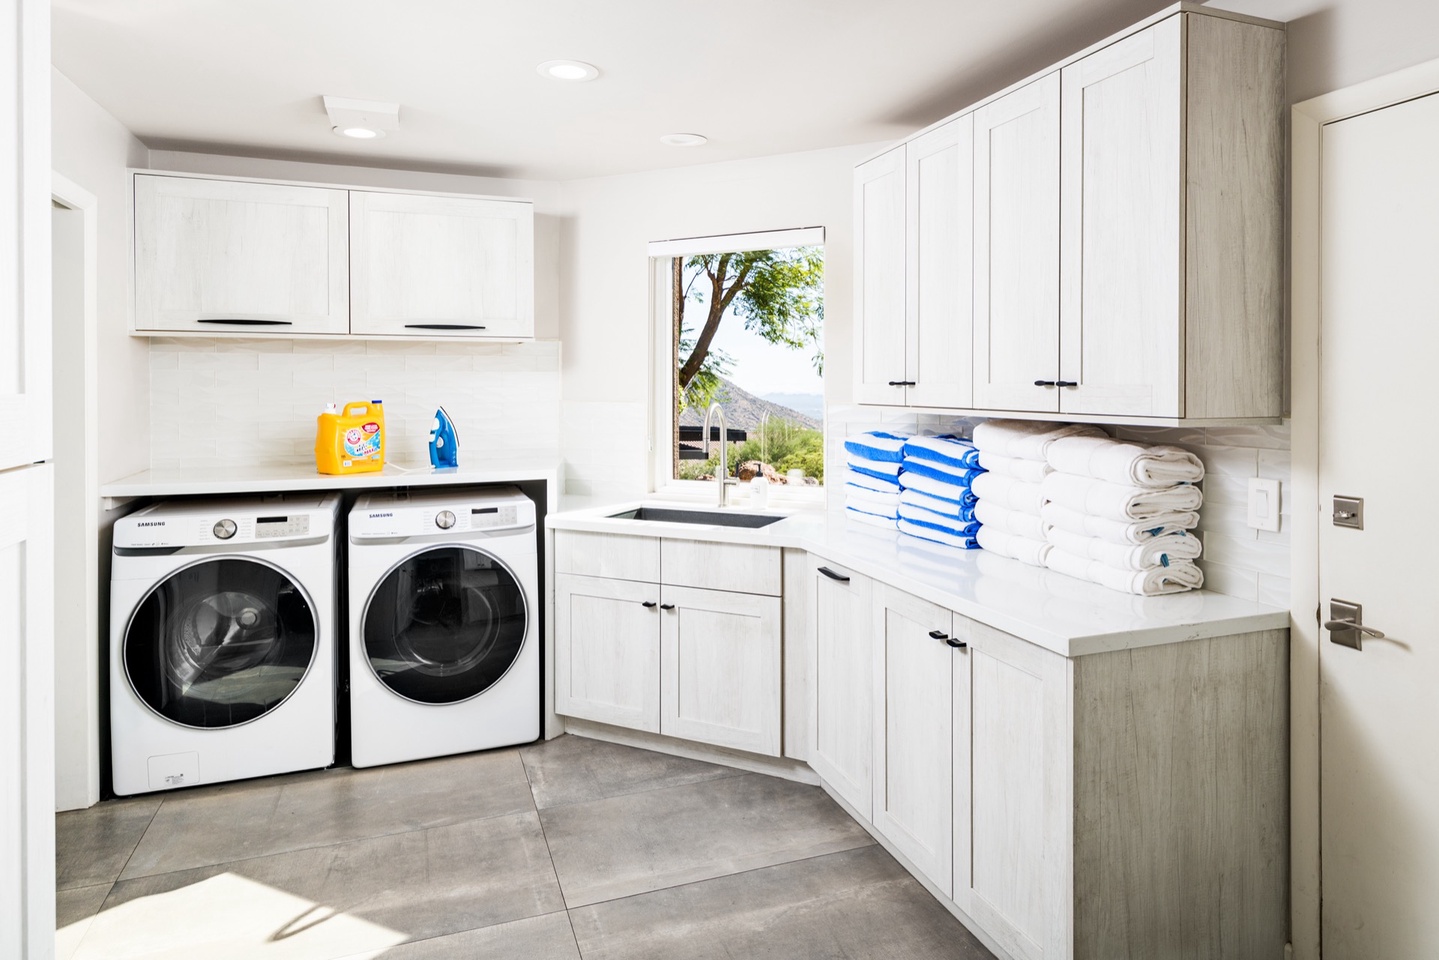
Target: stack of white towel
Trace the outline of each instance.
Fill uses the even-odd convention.
[[[900,492],[899,477],[902,466],[904,445],[909,436],[883,431],[872,431],[844,440],[849,475],[845,487],[845,509],[847,518],[863,524],[895,530],[899,521]]]
[[[1183,448],[1165,445],[1144,446],[1103,437],[1073,435],[1057,439],[1046,448],[1046,463],[1052,471],[1041,480],[1042,516],[1049,545],[1044,564],[1053,570],[1136,595],[1149,596],[1181,592],[1202,587],[1203,575],[1194,562],[1201,553],[1201,542],[1188,532],[1198,524],[1202,495],[1197,485],[1204,477],[1203,463]]]
[[[898,529],[905,535],[961,549],[972,549],[978,546],[976,535],[980,525],[975,517],[976,496],[972,491],[972,481],[982,473],[977,450],[970,442],[954,436],[911,437],[904,443],[902,466],[899,476]]]
[[[983,549],[1036,566],[1045,566],[1051,548],[1042,514],[1045,497],[1041,486],[1053,470],[1045,457],[1055,441],[1070,437],[1104,437],[1103,432],[1093,426],[1069,425],[1039,421],[1014,421],[994,420],[977,424],[972,435],[980,464],[987,472],[975,478],[972,488],[978,499],[974,514],[981,525],[977,534],[978,543]]]

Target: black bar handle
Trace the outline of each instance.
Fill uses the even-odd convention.
[[[1043,386],[1041,387],[1055,386],[1058,381],[1046,380],[1037,380],[1033,382],[1035,386]]]
[[[916,385],[916,381],[900,380],[892,380],[887,382],[889,386],[912,386]]]
[[[1054,385],[1058,387],[1068,387],[1079,386],[1078,382],[1074,381],[1057,380]]]
[[[443,323],[414,323],[405,325],[405,329],[446,330],[483,330],[487,328],[482,325],[465,324]]]
[[[930,638],[937,640],[943,640],[947,641],[950,639],[947,634],[939,630],[931,630],[929,633]]]
[[[654,601],[642,601],[642,606],[646,608],[651,609],[655,608],[658,604]]]
[[[946,642],[950,647],[960,649],[968,647],[965,641],[958,640],[954,638],[946,638]]]
[[[676,609],[674,604],[661,604],[660,609],[668,611]]]
[[[840,574],[825,566],[818,567],[818,572],[833,580],[845,583],[850,582],[850,577]]]
[[[195,322],[205,324],[221,324],[251,326],[265,326],[292,325],[293,321],[267,319],[223,318],[201,318]]]

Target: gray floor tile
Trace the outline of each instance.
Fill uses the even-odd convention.
[[[818,788],[761,775],[747,775],[541,810],[540,815],[567,904],[572,907],[871,844],[874,840]]]
[[[873,846],[571,910],[571,920],[584,960],[841,960],[993,960],[993,956],[881,848]]]
[[[362,770],[342,769],[210,787],[168,795],[120,877],[130,879],[322,845],[429,828],[479,818],[505,816],[535,809],[518,751],[509,749]]]
[[[741,775],[743,771],[732,768],[621,745],[567,735],[554,740],[525,747],[520,751],[534,794],[536,805],[541,809],[568,803],[585,802],[660,788]]]
[[[109,882],[91,886],[69,888],[57,891],[56,898],[56,928],[61,929],[88,919],[98,913],[112,887]]]
[[[536,814],[530,812],[315,848],[119,882],[104,905],[107,912],[138,898],[174,892],[222,874],[232,874],[397,932],[410,939],[430,938],[562,910],[564,906]],[[186,918],[200,930],[208,922],[204,915]]]
[[[140,841],[161,803],[158,797],[138,798],[103,802],[85,810],[65,812],[56,815],[56,854],[57,890],[115,881]]]
[[[394,947],[381,954],[379,960],[536,960],[580,960],[580,956],[567,915],[563,911]],[[368,955],[350,960],[370,960]]]

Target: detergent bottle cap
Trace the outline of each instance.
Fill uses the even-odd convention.
[[[325,404],[324,414],[337,414],[338,410],[336,404],[332,402]]]

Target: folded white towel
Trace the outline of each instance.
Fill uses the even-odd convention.
[[[874,527],[878,527],[893,531],[897,530],[897,520],[892,518],[885,518],[846,507],[845,517],[849,521]]]
[[[1099,437],[1074,436],[1057,439],[1049,446],[1046,456],[1047,463],[1056,471],[1087,476],[1118,484],[1152,488],[1159,488],[1180,483],[1197,483],[1204,478],[1204,466],[1198,457],[1186,450],[1172,445],[1143,445]]]
[[[1076,436],[1106,436],[1100,429],[1091,425],[1075,424],[1064,424],[1042,421],[992,420],[978,423],[973,431],[973,443],[982,453],[991,452],[1005,456],[1044,461],[1049,445],[1061,437]]]
[[[1027,513],[1011,510],[991,500],[981,500],[975,507],[975,517],[983,526],[991,526],[1002,532],[1038,541],[1046,539],[1046,525],[1042,519]]]
[[[1143,520],[1166,513],[1197,511],[1202,503],[1202,495],[1198,487],[1185,485],[1156,489],[1120,485],[1089,477],[1057,472],[1047,476],[1041,486],[1043,498],[1083,513],[1120,521]]]
[[[982,549],[1038,567],[1045,566],[1045,559],[1053,547],[1046,541],[1036,540],[1007,533],[997,527],[982,525],[978,531],[977,538]]]
[[[1100,562],[1073,555],[1058,549],[1052,549],[1047,556],[1047,566],[1054,571],[1102,585],[1117,591],[1143,596],[1155,596],[1197,589],[1203,585],[1203,574],[1193,562],[1180,560],[1172,563],[1167,567],[1153,567],[1138,571],[1117,569]]]
[[[894,510],[900,504],[900,494],[896,492],[878,492],[848,482],[845,486],[845,504],[867,505],[886,508],[882,510],[872,510],[868,511],[881,513]]]
[[[990,500],[1001,506],[1038,517],[1044,499],[1041,484],[1022,481],[1014,478],[992,473],[985,473],[975,478],[971,486],[972,491],[982,500]]]
[[[1198,512],[1175,512],[1159,514],[1143,520],[1133,521],[1120,521],[1088,515],[1053,502],[1046,502],[1040,513],[1046,524],[1080,535],[1094,537],[1118,544],[1138,544],[1154,538],[1191,530],[1199,524]]]
[[[1124,570],[1143,570],[1157,566],[1165,566],[1180,561],[1191,561],[1200,557],[1202,545],[1199,538],[1181,532],[1149,539],[1139,544],[1120,544],[1051,527],[1047,532],[1048,541],[1057,549],[1078,557],[1097,561],[1113,568]]]
[[[991,472],[1029,482],[1038,483],[1054,469],[1045,461],[1011,457],[988,451],[981,451],[979,455],[980,465]]]

